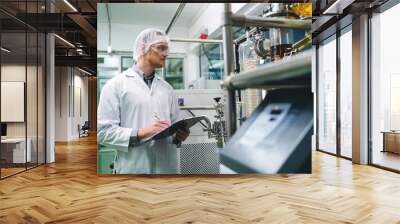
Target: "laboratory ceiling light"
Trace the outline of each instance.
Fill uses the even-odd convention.
[[[56,34],[54,34],[56,37],[68,45],[74,48],[75,48],[75,45],[74,45],[70,42],[60,36]]]
[[[78,10],[69,2],[67,1],[69,0],[64,0],[64,1],[73,11],[78,12]]]
[[[6,48],[2,47],[0,48],[2,52],[3,51],[7,53],[10,53],[12,51]]]

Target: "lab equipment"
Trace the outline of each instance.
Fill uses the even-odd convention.
[[[179,157],[180,159],[180,174],[220,174],[220,166],[219,151],[220,149],[215,142],[206,142],[204,143],[198,143],[182,144]]]
[[[229,139],[226,145],[220,152],[220,157],[222,165],[237,173],[266,173],[270,174],[281,173],[311,173],[311,136],[313,128],[313,96],[311,90],[311,52],[307,51],[292,55],[284,55],[285,59],[274,61],[247,71],[242,71],[238,74],[226,76],[223,86],[232,97],[228,97],[228,109],[233,112],[236,101],[235,91],[251,88],[265,89],[269,92],[261,103],[240,128],[236,130],[236,113],[230,113],[227,119],[228,123]],[[224,40],[228,45],[230,41],[226,37]],[[229,13],[230,7],[224,7]]]
[[[260,63],[260,56],[257,55],[255,48],[255,44],[250,36],[249,32],[247,30],[246,35],[247,38],[245,42],[239,46],[239,59],[241,63],[241,71],[247,71],[255,69]],[[241,97],[243,104],[245,113],[244,114],[245,117],[248,117],[254,110],[261,101],[261,91],[256,89],[247,89],[242,91]]]
[[[270,56],[272,61],[277,60],[284,57],[287,53],[291,52],[292,48],[292,44],[294,43],[294,29],[274,27],[269,29],[271,42],[271,52]],[[300,19],[292,10],[292,6],[288,4],[270,3],[268,9],[264,12],[263,17],[266,18],[291,19]]]
[[[221,126],[215,124],[221,116],[224,116],[223,105],[225,101],[225,98],[221,89],[190,89],[186,90],[175,90],[176,97],[184,99],[185,105],[179,107],[182,112],[182,116],[190,117],[203,116],[208,117],[209,123],[203,120],[193,127],[190,131],[191,133],[189,137],[185,142],[186,144],[193,143],[197,143],[212,142],[216,140],[216,136],[211,133],[212,128]],[[219,100],[217,104],[215,98]],[[219,120],[224,122],[224,119]]]
[[[209,131],[209,137],[214,137],[217,141],[217,147],[222,148],[227,139],[226,126],[226,122],[224,119],[224,113],[223,108],[224,110],[224,105],[222,104],[221,99],[222,98],[218,97],[214,98],[215,102],[216,102],[215,107],[217,115],[215,115],[216,120],[214,122],[212,127],[211,134]]]
[[[226,166],[238,173],[266,173],[270,174],[281,173],[311,173],[311,138],[313,126],[313,98],[310,89],[305,88],[303,89],[282,89],[272,90],[255,111],[242,125],[230,139],[224,149],[220,151],[221,162]]]

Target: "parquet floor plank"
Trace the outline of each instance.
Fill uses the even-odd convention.
[[[313,152],[313,175],[244,175],[222,176],[148,176],[142,175],[100,176],[96,175],[96,140],[94,136],[67,143],[57,143],[56,148],[56,163],[42,166],[0,181],[0,223],[161,223],[315,223],[400,223],[400,175],[372,167],[353,164],[349,161],[318,152]]]

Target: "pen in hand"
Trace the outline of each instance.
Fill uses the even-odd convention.
[[[161,118],[157,116],[157,114],[155,113],[153,114],[155,119],[156,119],[155,122],[160,124],[167,125],[166,128],[170,126],[170,122],[166,120],[161,120]]]

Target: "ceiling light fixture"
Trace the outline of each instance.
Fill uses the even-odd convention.
[[[78,10],[69,2],[67,1],[69,0],[64,0],[64,1],[73,11],[78,12]]]
[[[2,47],[0,48],[2,52],[3,51],[7,53],[10,53],[12,51],[6,48]]]
[[[62,41],[68,45],[74,48],[75,48],[75,45],[74,45],[70,42],[60,36],[56,34],[53,35],[55,36]]]
[[[333,12],[331,11],[336,11],[337,9],[337,7],[340,1],[338,0],[336,1],[325,10],[324,11],[322,14],[327,15],[325,14],[330,14]]]
[[[325,10],[324,11],[322,14],[325,15],[338,15],[343,14],[343,9],[347,8],[350,5],[355,1],[353,0],[337,0]]]
[[[89,75],[89,76],[93,75],[87,71],[84,70],[78,67],[78,71],[79,70],[84,73]]]

